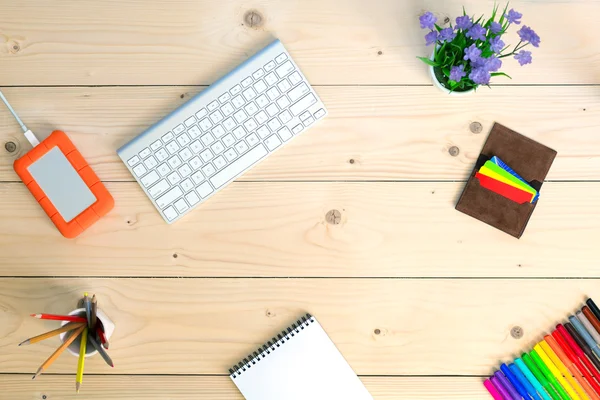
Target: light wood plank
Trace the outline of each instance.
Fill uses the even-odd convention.
[[[321,87],[317,89],[330,111],[329,117],[243,176],[244,180],[461,180],[468,175],[494,122],[498,121],[557,150],[558,156],[547,179],[600,179],[600,137],[597,131],[597,122],[600,118],[600,101],[595,87],[499,87],[491,91],[483,90],[472,98],[449,98],[428,87]],[[116,150],[201,89],[188,87],[180,88],[8,88],[5,93],[30,127],[42,137],[59,128],[65,130],[103,180],[133,180],[116,154]],[[18,126],[6,112],[0,109],[0,180],[19,180],[12,168],[13,160],[30,148],[21,135]],[[19,143],[19,150],[11,155],[3,148],[6,141]],[[469,128],[471,122],[481,122],[482,132],[474,135]],[[447,150],[456,145],[461,153],[453,158]]]
[[[323,277],[328,276],[433,277],[597,277],[598,253],[596,243],[600,225],[600,183],[545,183],[538,206],[523,237],[518,240],[454,210],[454,205],[463,187],[464,183],[236,183],[176,224],[167,226],[135,183],[112,183],[107,186],[116,199],[116,209],[76,240],[65,240],[56,230],[20,182],[0,185],[0,275],[5,276],[280,276]],[[332,209],[341,213],[339,224],[328,223],[326,215]]]
[[[335,0],[262,1],[250,4],[240,0],[224,2],[180,0],[175,3],[158,0],[145,1],[142,6],[136,0],[126,0],[102,5],[92,0],[79,1],[76,8],[67,3],[59,4],[29,0],[16,3],[4,2],[0,5],[0,34],[3,44],[0,48],[2,67],[1,85],[209,84],[275,38],[281,39],[314,84],[430,84],[426,68],[416,57],[427,55],[432,51],[424,45],[424,32],[419,28],[418,17],[425,9],[433,10],[442,18],[460,16],[463,4],[471,15],[490,14],[495,1],[455,0],[442,2],[429,0],[416,4],[408,1],[380,0],[374,2]],[[513,60],[507,60],[505,69],[514,79],[496,81],[503,83],[599,83],[600,48],[593,28],[600,10],[600,4],[593,0],[549,1],[522,1],[512,1],[512,6],[524,13],[524,23],[534,28],[542,38],[542,46],[534,52],[535,64],[522,68]],[[264,24],[256,29],[244,25],[244,14],[254,8],[263,16]],[[507,43],[517,44],[516,29],[512,29]],[[562,29],[556,29],[557,20]]]
[[[40,400],[45,394],[48,400],[85,398],[91,400],[173,400],[196,399],[227,400],[244,400],[242,396],[228,377],[209,376],[85,376],[81,392],[78,397],[73,390],[73,378],[69,376],[48,376],[32,382],[29,376],[21,375],[0,375],[0,387],[4,396],[13,400]],[[479,400],[489,398],[482,384],[483,378],[460,377],[360,377],[375,400],[393,400],[404,399],[419,400],[444,398],[450,400]],[[309,391],[309,387],[298,389]]]
[[[35,320],[27,316],[32,312],[63,313],[70,310],[85,291],[96,293],[99,305],[116,324],[109,351],[117,367],[109,369],[99,357],[86,362],[87,373],[121,374],[226,374],[230,367],[308,311],[316,317],[358,375],[484,375],[532,345],[545,332],[582,304],[585,296],[600,297],[598,280],[486,280],[282,279],[75,279],[47,278],[19,279],[1,278],[0,283],[0,302],[3,311],[0,329],[0,372],[33,373],[59,341],[49,340],[32,346],[16,347],[19,342],[54,326],[56,322]],[[66,353],[51,368],[52,373],[73,373],[76,359]],[[520,341],[511,338],[510,329],[516,325],[523,327],[524,336]]]

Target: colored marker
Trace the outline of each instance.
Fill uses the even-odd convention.
[[[600,321],[592,312],[587,305],[582,308],[583,313],[594,327],[597,333],[600,333]]]
[[[570,400],[568,395],[554,376],[542,359],[538,353],[534,348],[530,353],[534,361],[538,367],[542,372],[559,395],[562,400]]]
[[[556,392],[552,385],[544,375],[530,355],[526,353],[522,353],[522,358],[526,365],[542,385],[547,392],[552,398],[554,400],[561,400],[560,396]]]
[[[512,384],[521,397],[525,398],[525,399],[529,400],[530,398],[527,392],[523,386],[512,372],[507,365],[503,363],[500,367],[502,371],[507,378]]]
[[[600,357],[600,348],[598,348],[598,344],[590,334],[585,327],[581,322],[576,316],[570,316],[569,319],[571,323],[584,341],[591,349],[594,354],[598,357]]]
[[[483,384],[485,384],[484,385],[492,397],[496,400],[504,400],[503,398],[493,385],[489,379],[486,379]]]
[[[527,367],[521,358],[516,358],[515,363],[524,375],[532,385],[540,396],[545,400],[551,400],[551,397],[547,394],[545,390],[529,369]]]
[[[581,337],[574,327],[571,323],[565,323],[564,327],[573,340],[575,345],[579,347],[591,362],[595,368],[594,375],[597,380],[597,372],[600,372],[600,362],[594,355],[590,348]],[[568,343],[572,346],[570,342]]]
[[[558,369],[550,358],[546,353],[540,342],[534,346],[534,348],[542,360],[546,365],[552,374],[558,381],[560,385],[564,388],[568,395],[570,397],[575,400],[579,400],[580,398],[576,391],[572,387],[562,375],[562,374]]]
[[[592,312],[596,317],[599,321],[600,319],[600,310],[591,298],[589,298],[586,302],[586,303]]]
[[[494,373],[494,377],[502,384],[504,388],[506,388],[510,396],[511,397],[507,397],[508,400],[522,400],[522,398],[518,393],[514,387],[506,377],[501,371],[497,371]]]
[[[503,399],[509,400],[513,400],[513,399],[510,394],[507,390],[498,379],[494,376],[493,376],[489,378],[489,379]]]
[[[541,400],[541,397],[537,393],[535,389],[522,372],[518,367],[518,366],[512,363],[508,366],[515,377],[516,377],[523,386],[531,398],[535,400]]]
[[[560,331],[557,330],[552,333],[552,336],[563,351],[564,353],[575,366],[593,389],[596,393],[596,394],[600,395],[600,386],[594,378],[593,373],[590,372],[586,364],[582,363],[582,361],[578,355],[566,340]],[[589,362],[586,358],[586,362],[589,363]],[[585,358],[585,355],[582,356]]]
[[[594,327],[591,320],[587,318],[587,317],[583,312],[579,311],[576,314],[577,317],[596,343],[596,344],[600,344],[600,335],[596,329]]]

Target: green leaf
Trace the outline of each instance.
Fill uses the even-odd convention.
[[[491,75],[492,77],[497,76],[504,76],[510,79],[512,79],[512,77],[511,77],[505,73],[501,72],[493,72],[495,73],[491,73]]]
[[[438,67],[438,64],[435,62],[426,57],[416,57],[425,63],[429,65],[434,67]]]
[[[454,80],[449,80],[448,82],[450,86],[450,87],[453,91],[455,89],[459,86],[459,82],[453,81]]]
[[[442,58],[444,54],[445,56],[445,49],[447,45],[447,43],[444,43],[441,48],[440,48],[436,51],[435,60],[438,64],[442,64]]]
[[[444,67],[443,69],[442,67],[442,70],[445,76],[449,78],[450,74],[450,69],[448,67]]]
[[[508,9],[510,3],[508,1],[507,3],[501,17],[499,21],[500,24],[504,24],[503,23],[505,19],[505,16]],[[503,28],[506,29],[506,27]]]

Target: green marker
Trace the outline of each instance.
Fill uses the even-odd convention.
[[[557,394],[550,383],[539,369],[529,354],[523,352],[522,359],[525,364],[548,393],[552,398],[554,400],[561,400],[560,396]]]
[[[535,350],[532,350],[530,353],[534,361],[538,367],[549,381],[552,386],[557,392],[563,400],[571,400],[571,399],[560,384],[556,379],[548,368]]]

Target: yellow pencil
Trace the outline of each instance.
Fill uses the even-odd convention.
[[[575,380],[568,369],[553,350],[548,343],[544,340],[539,343],[542,348],[555,365],[564,376],[571,385],[577,392],[581,398],[585,400],[589,400],[588,396],[585,392]],[[569,395],[573,396],[569,392]]]
[[[76,392],[79,393],[80,387],[82,382],[83,376],[84,367],[87,344],[88,329],[86,326],[81,337],[80,352],[79,356],[77,372],[76,377]]]
[[[545,352],[540,342],[534,346],[535,350],[551,372],[565,390],[571,399],[578,400],[582,399],[580,397],[562,375],[561,373],[548,356]]]

